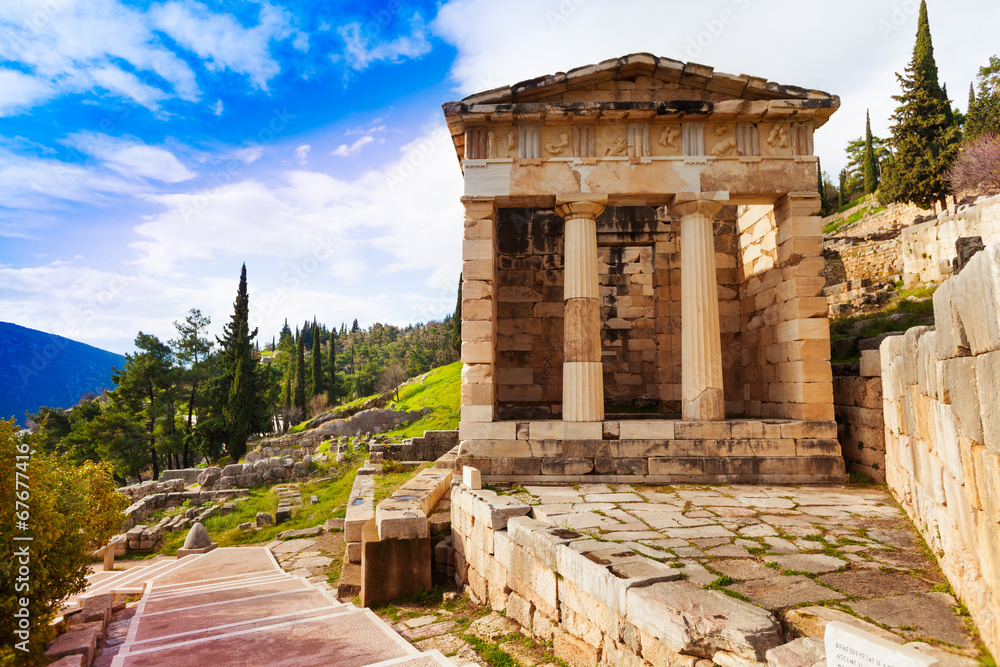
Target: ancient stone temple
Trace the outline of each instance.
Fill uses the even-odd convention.
[[[824,278],[813,132],[840,106],[837,96],[644,54],[636,54],[476,94],[443,107],[465,179],[462,329],[462,459],[481,470],[486,481],[837,482],[845,478],[834,419]]]

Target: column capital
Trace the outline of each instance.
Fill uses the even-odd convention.
[[[557,195],[555,211],[560,217],[567,219],[584,217],[594,219],[601,214],[607,202],[607,195],[580,194],[576,195]]]
[[[669,208],[671,215],[679,217],[696,213],[700,213],[713,217],[729,199],[729,193],[725,191],[717,192],[684,192],[676,194],[670,204]]]

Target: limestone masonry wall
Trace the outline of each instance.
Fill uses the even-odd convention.
[[[454,483],[451,494],[451,521],[456,579],[477,603],[487,604],[518,623],[526,633],[553,643],[555,655],[571,665],[708,665],[753,665],[767,662],[766,651],[784,643],[781,627],[776,618],[764,609],[682,580],[676,569],[636,554],[625,546],[592,539],[583,534],[528,518],[531,508],[516,499]]]
[[[879,350],[864,350],[857,374],[834,374],[833,379],[834,407],[838,430],[838,439],[841,445],[846,469],[850,472],[865,473],[880,483],[885,482],[885,435],[884,431],[882,383]],[[849,366],[839,363],[838,367]]]
[[[884,404],[887,481],[939,559],[945,574],[973,617],[986,644],[995,655],[1000,654],[1000,399],[1000,243],[992,243],[972,258],[959,275],[944,282],[934,294],[935,327],[914,327],[901,336],[888,338],[880,345]]]
[[[904,281],[907,287],[928,282],[937,282],[948,278],[952,273],[952,260],[957,257],[955,241],[960,237],[981,236],[984,245],[1000,239],[1000,195],[989,198],[982,198],[971,205],[952,206],[932,220],[911,226],[903,230],[900,236],[902,247]]]

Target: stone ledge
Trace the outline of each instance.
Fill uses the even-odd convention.
[[[427,468],[405,483],[393,495],[379,503],[375,510],[374,516],[379,539],[414,539],[429,537],[428,517],[434,507],[452,484],[453,471],[440,468]]]

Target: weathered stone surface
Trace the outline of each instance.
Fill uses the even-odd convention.
[[[765,562],[776,562],[782,569],[799,572],[820,573],[829,572],[839,569],[848,564],[847,561],[823,554],[797,554],[782,556],[765,556]]]
[[[191,527],[186,537],[183,547],[185,549],[200,549],[210,547],[212,543],[207,531],[202,523],[196,522]]]
[[[801,637],[790,642],[774,648],[767,651],[766,655],[768,667],[812,667],[824,659],[826,654],[823,641],[809,637]]]
[[[675,651],[708,658],[718,651],[726,651],[747,659],[763,661],[767,650],[781,644],[781,630],[778,622],[771,614],[755,606],[736,600],[716,591],[704,590],[688,581],[655,584],[647,587],[629,589],[627,593],[628,617],[640,630],[667,643]]]
[[[848,602],[847,604],[857,613],[894,628],[912,627],[920,636],[932,636],[955,645],[966,647],[971,645],[971,641],[964,631],[960,622],[950,610],[955,598],[943,593],[912,593],[898,596]]]
[[[273,518],[270,514],[266,513],[256,513],[256,526],[261,527],[273,524],[274,522]]]
[[[897,635],[850,614],[829,607],[819,606],[809,606],[790,610],[784,613],[784,619],[787,625],[796,633],[822,640],[825,634],[825,629],[828,623],[835,621],[848,624],[887,640],[897,642],[902,642],[902,638]]]
[[[929,591],[929,586],[922,580],[910,575],[884,572],[877,570],[855,570],[824,575],[818,578],[822,583],[832,586],[849,595],[865,597],[886,596],[910,593],[920,593]]]
[[[746,596],[752,601],[767,609],[774,610],[810,602],[845,599],[844,595],[819,585],[803,575],[794,575],[752,580],[732,585],[727,588]]]
[[[51,659],[55,659],[76,654],[84,656],[84,664],[88,665],[92,662],[98,639],[101,634],[100,628],[95,625],[88,625],[62,634],[50,643],[45,650],[45,655]]]

